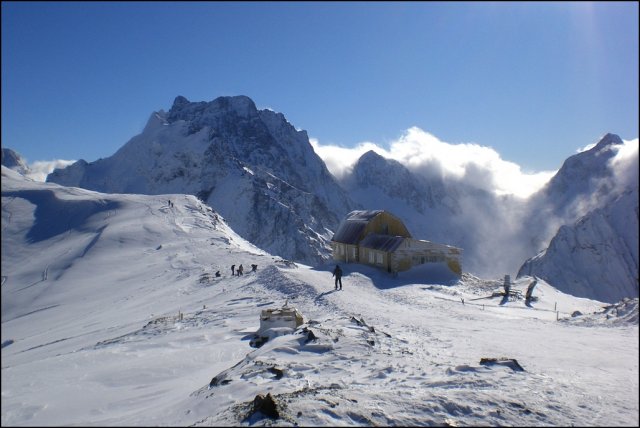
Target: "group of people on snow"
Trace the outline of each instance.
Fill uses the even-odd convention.
[[[242,264],[239,265],[237,269],[235,264],[231,266],[232,276],[242,276],[243,274],[243,269],[244,271]]]
[[[231,266],[232,276],[242,276],[243,274],[244,269],[242,264],[239,265],[237,269],[235,264]],[[251,272],[256,272],[257,270],[257,264],[251,264]]]
[[[335,290],[342,290],[342,279],[343,272],[340,266],[337,263],[333,271],[332,275],[335,279]],[[231,267],[232,276],[242,276],[244,269],[241,263],[237,268],[234,263]],[[257,264],[251,264],[251,272],[257,272]],[[221,276],[219,269],[215,274],[216,278]]]

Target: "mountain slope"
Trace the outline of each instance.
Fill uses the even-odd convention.
[[[628,147],[616,134],[607,134],[591,148],[568,158],[550,182],[528,202],[528,215],[523,221],[527,229],[534,231],[555,231],[548,247],[529,259],[520,267],[518,275],[533,274],[543,278],[565,292],[614,303],[624,297],[638,297],[638,149],[628,142]],[[537,237],[531,232],[531,241],[543,245],[545,241],[539,238],[547,233],[541,233]]]
[[[571,226],[563,225],[552,240],[548,248],[533,258],[526,261],[520,269],[517,276],[535,275],[553,284],[559,289],[570,294],[613,303],[625,297],[638,297],[638,218],[639,214],[638,201],[638,188],[626,192],[604,207],[593,210]]]
[[[637,296],[637,278],[638,262],[637,251],[629,249],[638,247],[637,191],[637,147],[623,163],[621,153],[626,144],[615,134],[606,134],[594,147],[569,158],[546,186],[528,200],[505,196],[500,197],[450,178],[426,177],[391,159],[386,159],[372,151],[366,153],[356,162],[350,175],[346,175],[342,183],[353,199],[363,206],[389,210],[402,218],[414,236],[464,248],[463,270],[476,275],[501,277],[500,273],[536,274],[568,293],[613,302],[622,298]],[[556,246],[561,241],[565,242],[563,251],[558,248],[548,250],[543,262],[548,267],[542,268],[540,255],[536,256],[536,262],[522,266],[524,260],[532,258],[550,244]],[[572,225],[586,214],[592,219],[600,218],[607,213],[602,221],[583,221],[582,229],[588,228],[589,232],[576,233]],[[614,208],[620,199],[625,199],[624,207]],[[580,249],[595,249],[589,257]],[[559,256],[557,262],[552,262],[553,255]],[[528,270],[535,265],[541,268]]]
[[[609,133],[602,137],[594,147],[569,157],[564,162],[562,166],[554,176],[540,192],[544,197],[545,203],[550,205],[554,213],[560,217],[577,219],[592,209],[604,206],[610,200],[618,195],[610,193],[615,190],[611,182],[614,172],[610,166],[610,162],[617,153],[619,148],[623,143],[622,139],[617,135]]]
[[[261,248],[290,259],[316,263],[329,257],[328,243],[342,216],[350,210],[352,204],[312,149],[305,131],[297,131],[281,114],[268,110],[258,110],[250,98],[243,96],[218,98],[210,102],[190,102],[179,95],[168,113],[161,111],[153,114],[142,133],[133,138],[111,157],[90,163],[80,161],[66,169],[54,171],[46,180],[68,186],[76,186],[104,192],[153,194],[172,193],[186,193],[195,195],[218,210],[238,233]]]
[[[329,242],[341,219],[353,208],[388,210],[403,220],[414,237],[457,246],[464,249],[463,270],[477,275],[499,277],[518,270],[522,263],[545,249],[562,226],[570,226],[589,212],[606,207],[629,186],[621,183],[616,162],[625,143],[617,135],[607,134],[590,149],[570,157],[544,188],[527,200],[509,196],[498,196],[469,180],[429,175],[429,171],[414,171],[394,160],[386,159],[372,151],[364,154],[338,185],[310,145],[306,132],[296,130],[281,114],[268,110],[259,111],[248,97],[219,97],[212,102],[191,102],[178,96],[168,114],[162,111],[153,114],[144,130],[109,158],[90,163],[81,161],[63,170],[57,170],[47,178],[52,182],[106,192],[154,194],[171,193],[190,193],[217,208],[237,233],[259,247],[289,259],[318,264],[330,259]],[[600,241],[623,239],[638,246],[637,230],[615,227],[606,230],[619,235],[606,237],[604,228],[597,234]],[[592,273],[570,290],[592,296],[584,289],[595,285]],[[472,168],[464,173],[484,180],[488,175]],[[582,280],[577,272],[588,270],[576,265],[572,284]],[[620,269],[633,273],[634,265],[632,261]],[[552,284],[556,278],[545,276]]]
[[[524,210],[522,201],[509,197],[495,195],[451,178],[447,179],[436,176],[427,176],[410,170],[395,160],[385,158],[370,150],[356,162],[351,173],[345,176],[341,182],[348,191],[351,198],[363,207],[388,210],[403,220],[414,237],[456,246],[464,249],[463,271],[486,277],[494,276],[499,277],[513,270],[535,252],[521,239],[522,227],[521,220]]]
[[[501,288],[501,281],[484,280],[465,274],[454,286],[418,282],[411,271],[394,279],[375,269],[344,264],[344,291],[332,291],[331,264],[313,268],[284,261],[254,248],[225,225],[224,219],[192,196],[111,194],[30,181],[2,167],[2,425],[214,426],[435,425],[592,425],[633,426],[638,425],[638,348],[637,299],[613,307],[567,295],[540,279],[529,307],[521,300],[503,302],[493,294]],[[249,346],[263,309],[281,307],[286,302],[302,311],[305,323],[291,334],[273,338],[259,349]],[[268,393],[276,400],[280,418],[272,420],[250,412],[255,396]],[[257,271],[231,277],[229,266],[258,264]],[[523,277],[513,283],[513,289],[524,291],[533,278]],[[511,362],[498,360],[502,357],[516,359],[521,370]]]
[[[353,198],[370,193],[382,194],[396,198],[412,208],[420,214],[424,214],[426,209],[439,207],[443,207],[452,213],[460,209],[455,204],[455,195],[446,189],[443,182],[434,180],[428,181],[419,176],[414,175],[405,167],[397,161],[385,158],[373,151],[368,151],[361,156],[354,166],[352,172],[346,179],[344,184],[349,190]]]

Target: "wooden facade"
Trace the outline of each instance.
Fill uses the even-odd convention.
[[[394,273],[408,270],[415,266],[427,263],[445,262],[450,270],[458,275],[462,274],[461,260],[462,250],[456,247],[413,238],[401,220],[386,211],[378,210],[374,211],[352,211],[341,223],[331,242],[334,260],[347,263],[359,263],[374,266]]]

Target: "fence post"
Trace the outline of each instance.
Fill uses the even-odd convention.
[[[556,311],[556,321],[560,320],[559,319],[559,311]]]

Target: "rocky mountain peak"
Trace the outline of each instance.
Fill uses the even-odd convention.
[[[30,170],[26,163],[20,154],[11,149],[7,148],[2,148],[1,155],[1,164],[8,168],[18,172],[23,175],[28,173]]]
[[[385,158],[373,150],[370,150],[366,152],[359,158],[358,163],[366,164],[367,163],[384,162]]]
[[[351,202],[314,151],[305,132],[296,130],[281,113],[257,109],[251,97],[241,96],[221,96],[209,102],[192,102],[181,96],[176,97],[168,113],[155,113],[141,134],[134,137],[112,156],[89,164],[78,163],[49,175],[48,181],[110,193],[135,193],[150,194],[183,193],[195,195],[217,210],[239,234],[259,247],[286,258],[311,263],[329,258],[329,241],[343,214],[349,210]]]
[[[554,211],[563,216],[585,205],[579,201],[585,198],[590,198],[593,194],[607,201],[610,190],[607,185],[607,178],[611,177],[613,172],[610,166],[610,160],[618,153],[613,147],[624,143],[619,136],[608,132],[597,144],[589,149],[573,155],[566,159],[556,174],[541,191],[541,195],[550,203]],[[576,212],[571,216],[576,217],[585,214]]]
[[[171,110],[177,110],[190,103],[188,99],[183,96],[179,95],[174,100]]]
[[[596,145],[594,149],[599,150],[607,146],[614,145],[623,144],[623,142],[621,138],[616,134],[610,133],[606,133],[600,140]]]
[[[200,122],[203,125],[216,125],[215,119],[221,116],[231,116],[239,118],[251,118],[258,115],[258,111],[256,106],[252,99],[246,96],[241,95],[239,96],[221,96],[209,102],[202,101],[198,102],[191,102],[182,96],[176,97],[168,115],[169,122],[180,120]]]

